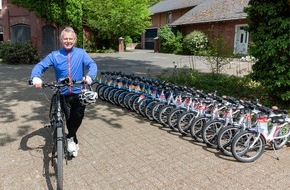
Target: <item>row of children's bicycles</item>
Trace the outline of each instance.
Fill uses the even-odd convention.
[[[120,72],[102,72],[96,86],[96,90],[100,99],[137,113],[151,121],[153,121],[171,129],[185,136],[192,137],[193,140],[204,143],[209,147],[217,149],[227,156],[232,156],[237,160],[241,162],[252,162],[258,159],[263,153],[267,145],[274,150],[276,158],[279,159],[277,155],[276,150],[280,149],[288,142],[290,134],[290,119],[286,110],[281,110],[276,107],[269,108],[256,102],[243,100],[227,96],[218,96],[216,92],[206,94],[200,90],[168,83],[159,80],[127,74]]]

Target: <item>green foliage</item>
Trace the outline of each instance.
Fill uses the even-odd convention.
[[[100,38],[109,40],[117,43],[119,37],[132,36],[140,35],[144,30],[147,27],[152,23],[149,22],[150,16],[147,1],[139,0],[86,0],[83,6],[84,15],[86,22],[86,24],[96,31],[96,35]]]
[[[33,12],[38,16],[43,18],[48,22],[53,22],[62,26],[68,25],[74,28],[78,34],[78,45],[82,44],[82,26],[84,25],[94,31],[95,39],[100,39],[107,44],[105,45],[111,47],[117,46],[119,37],[129,36],[134,37],[139,36],[150,24],[150,18],[149,5],[158,1],[152,0],[79,0],[49,0],[45,1],[35,0],[10,0],[13,4],[24,7]]]
[[[249,6],[245,8],[245,11],[248,15],[250,22],[248,30],[250,32],[253,43],[249,49],[250,54],[256,58],[257,60],[253,67],[252,79],[261,82],[267,89],[270,94],[278,99],[281,99],[290,103],[290,51],[290,35],[289,30],[290,26],[289,9],[289,5],[287,0],[278,0],[274,1],[270,0],[249,0]]]
[[[160,52],[165,53],[178,53],[182,51],[182,39],[183,37],[181,33],[179,32],[175,35],[170,26],[166,25],[165,25],[158,29],[158,33],[160,46]]]
[[[185,54],[192,55],[205,55],[206,53],[207,48],[208,44],[208,37],[203,32],[195,30],[196,31],[194,31],[187,35],[185,37],[183,40],[183,50]]]
[[[2,58],[2,62],[9,64],[34,64],[39,61],[39,59],[36,47],[30,42],[20,43],[19,42],[15,43],[7,42],[3,42],[0,46],[0,57]]]
[[[208,45],[208,47],[204,54],[205,54],[206,60],[209,62],[205,63],[210,66],[212,73],[221,73],[225,66],[231,63],[231,52],[230,54],[231,49],[230,46],[225,39],[224,35],[221,32],[220,34],[216,34],[215,36],[210,38]]]
[[[69,25],[80,31],[80,30],[82,26],[82,6],[83,0],[62,0],[64,1],[56,0],[43,1],[37,0],[11,0],[11,4],[12,3],[16,5],[25,7],[29,10],[34,12],[37,16],[44,18],[46,21],[50,22],[54,22],[61,25]]]
[[[148,0],[149,7],[150,6],[152,6],[164,0]]]

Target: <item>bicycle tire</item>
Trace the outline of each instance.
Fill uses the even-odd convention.
[[[221,128],[217,136],[217,144],[218,148],[224,155],[228,156],[232,156],[231,147],[232,142],[234,137],[240,132],[241,132],[241,128],[240,126],[228,125],[228,126]]]
[[[161,124],[166,127],[169,127],[168,121],[168,117],[169,113],[176,107],[173,105],[167,105],[163,107],[162,108],[159,112],[158,119],[160,124]]]
[[[159,116],[158,118],[159,114],[159,113],[163,106],[165,106],[165,103],[163,102],[159,102],[155,104],[152,109],[152,114],[151,114],[154,120],[159,123]]]
[[[145,116],[151,121],[155,120],[154,119],[152,115],[152,110],[154,106],[157,102],[160,102],[157,100],[153,100],[151,101],[146,105],[145,110]]]
[[[131,110],[129,103],[130,98],[134,95],[136,95],[136,93],[132,92],[127,93],[124,97],[123,102],[123,103],[125,107],[126,108],[130,110]]]
[[[140,101],[140,93],[137,98],[135,98],[132,104],[133,111],[137,112],[139,115],[140,113],[138,109]]]
[[[132,94],[128,100],[128,107],[131,111],[135,111],[134,108],[134,103],[136,100],[137,99],[138,101],[139,94],[134,93],[133,96]]]
[[[232,154],[235,159],[241,162],[247,163],[252,162],[256,160],[263,154],[265,147],[265,140],[263,136],[261,135],[258,136],[258,132],[250,130],[245,130],[234,137],[231,147]],[[250,149],[249,147],[250,145],[254,146]],[[256,141],[255,140],[255,138],[259,138]],[[255,143],[256,144],[252,144],[254,141]]]
[[[273,141],[273,145],[276,150],[278,150],[282,148],[283,148],[284,145],[287,144],[288,140],[288,137],[283,137],[285,138],[278,139],[274,139]],[[279,137],[279,135],[285,135],[290,133],[290,124],[286,124],[286,125],[280,128],[278,134],[277,132],[277,136],[275,137]]]
[[[209,122],[210,119],[208,117],[202,116],[203,117],[198,117],[193,120],[190,126],[190,133],[193,139],[199,142],[204,142],[203,138],[202,137],[202,129],[204,125],[208,122]]]
[[[106,85],[101,86],[100,89],[99,87],[97,92],[100,99],[105,101],[104,94],[105,89],[109,86]]]
[[[105,101],[109,102],[109,92],[114,88],[111,86],[106,86],[108,87],[104,89],[103,96]]]
[[[177,122],[177,128],[180,133],[185,136],[190,136],[190,126],[195,117],[196,117],[197,113],[193,111],[187,111],[183,113],[179,118]]]
[[[95,92],[98,92],[101,87],[105,85],[103,84],[97,84],[97,86],[95,88]]]
[[[204,141],[205,144],[209,147],[214,148],[218,148],[217,143],[217,136],[219,131],[224,125],[225,124],[221,121],[217,120],[214,120],[207,123],[207,124],[203,126],[202,131],[202,137]]]
[[[147,116],[145,114],[145,109],[148,103],[149,103],[153,100],[150,98],[144,98],[141,100],[140,101],[138,105],[138,110],[141,116],[142,115],[143,117]]]
[[[124,104],[124,97],[130,92],[128,91],[125,91],[121,92],[118,96],[117,100],[117,104],[124,108],[126,107]]]
[[[120,106],[118,102],[118,97],[121,92],[125,92],[124,91],[123,89],[118,89],[118,90],[114,92],[113,96],[113,100],[114,104],[118,105],[119,106]]]
[[[63,189],[63,171],[64,147],[64,139],[63,128],[62,124],[58,124],[57,129],[57,136],[56,140],[57,150],[57,175],[56,173],[57,179],[57,189]]]
[[[112,88],[108,93],[108,101],[113,104],[115,104],[114,99],[114,95],[117,90],[120,90],[116,88]]]
[[[177,132],[179,131],[177,127],[178,121],[180,117],[182,114],[183,113],[187,110],[183,108],[176,108],[172,110],[168,115],[167,122],[169,126],[172,130]]]

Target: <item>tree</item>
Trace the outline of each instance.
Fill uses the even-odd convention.
[[[100,38],[105,39],[118,40],[119,37],[132,36],[139,35],[151,24],[149,20],[150,16],[148,2],[143,0],[86,0],[83,7],[84,15],[85,20],[87,25],[91,28],[97,31],[97,34]]]
[[[250,21],[248,29],[250,33],[253,44],[250,46],[249,51],[257,60],[253,67],[253,73],[251,74],[251,78],[262,83],[275,98],[285,101],[290,102],[290,51],[290,39],[289,30],[290,26],[289,11],[289,0],[249,0],[249,6],[244,9],[247,14]]]
[[[150,0],[45,0],[47,1],[39,0],[11,0],[11,3],[24,7],[33,12],[38,16],[43,18],[48,21],[63,25],[69,25],[76,29],[79,34],[82,32],[82,26],[85,25],[96,32],[93,35],[100,39],[105,39],[109,41],[118,42],[118,38],[121,37],[140,35],[150,24],[149,4],[156,1]]]
[[[151,6],[152,6],[162,1],[163,0],[148,0],[148,5]]]
[[[82,27],[82,18],[83,14],[82,9],[83,0],[49,0],[45,1],[39,0],[11,0],[11,3],[20,6],[27,8],[29,11],[33,11],[36,15],[45,19],[46,21],[51,22],[62,25],[69,25],[80,31]]]

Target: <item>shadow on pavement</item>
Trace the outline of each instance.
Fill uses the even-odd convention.
[[[31,155],[35,151],[44,153],[43,154],[43,170],[42,174],[45,178],[47,186],[47,189],[52,190],[54,186],[51,177],[55,177],[56,176],[54,171],[52,170],[51,161],[51,157],[50,153],[51,147],[51,142],[50,129],[48,128],[41,128],[39,129],[28,134],[27,134],[21,138],[20,145],[19,149],[25,151],[29,151]],[[36,136],[40,136],[41,137],[45,140],[45,144],[42,146],[32,148],[28,146],[28,141]]]

